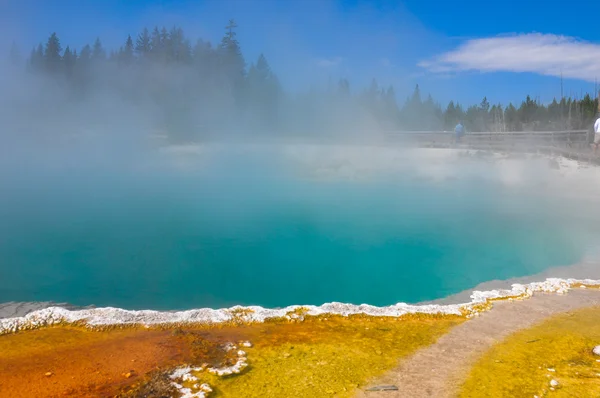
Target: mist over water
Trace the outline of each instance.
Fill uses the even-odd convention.
[[[0,264],[0,301],[52,301],[83,305],[112,306],[134,309],[183,309],[203,307],[221,308],[238,304],[277,307],[294,304],[320,304],[333,301],[386,305],[402,302],[414,303],[444,297],[474,286],[483,281],[533,274],[552,266],[577,263],[598,234],[598,228],[571,202],[523,187],[506,187],[490,170],[468,175],[475,165],[464,161],[447,165],[458,177],[434,181],[416,173],[391,171],[374,173],[363,179],[337,177],[313,178],[308,176],[319,167],[314,150],[303,155],[308,168],[299,165],[300,158],[279,145],[251,147],[226,145],[205,147],[203,154],[187,156],[158,154],[119,165],[80,160],[76,169],[65,160],[60,167],[32,167],[20,173],[3,173],[2,184],[6,189],[0,200]],[[359,170],[361,166],[347,154],[347,163]],[[338,154],[352,151],[337,146]]]
[[[231,20],[219,44],[191,37],[178,28],[144,30],[123,38],[121,48],[106,49],[100,39],[80,49],[71,48],[54,33],[27,56],[11,50],[9,63],[0,63],[0,302],[16,301],[65,302],[79,306],[91,305],[163,310],[250,305],[270,307],[331,302],[382,305],[438,299],[487,281],[534,274],[550,267],[577,263],[600,237],[594,199],[600,194],[598,174],[565,178],[544,159],[512,160],[499,165],[488,155],[464,156],[452,151],[416,150],[412,137],[393,144],[384,142],[389,130],[452,128],[457,114],[442,111],[430,98],[422,100],[418,87],[401,111],[392,86],[374,79],[369,87],[355,89],[345,77],[325,86],[309,76],[296,76],[314,84],[300,92],[288,92],[263,54],[253,61],[245,59]],[[487,110],[477,113],[483,122],[490,115]]]

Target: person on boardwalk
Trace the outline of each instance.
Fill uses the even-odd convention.
[[[594,140],[592,145],[594,154],[595,155],[600,144],[600,113],[598,113],[597,118],[594,125]]]
[[[455,143],[460,143],[465,133],[465,130],[462,121],[458,121],[460,122],[456,125],[454,132],[455,130]]]

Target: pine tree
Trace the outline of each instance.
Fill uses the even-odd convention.
[[[422,106],[421,123],[420,129],[421,128],[432,131],[441,128],[442,120],[443,116],[441,110],[438,106],[433,99],[430,93],[425,101]]]
[[[212,46],[210,42],[204,41],[202,39],[198,39],[192,50],[192,62],[194,70],[197,71],[198,78],[198,82],[204,84],[210,79],[214,84],[215,78],[219,69],[219,58],[217,52]]]
[[[499,132],[504,131],[504,114],[501,104],[495,104],[490,108],[489,115],[489,119],[487,125],[487,130],[494,132]]]
[[[460,118],[457,112],[453,101],[450,101],[448,105],[444,114],[444,128],[445,130],[449,130],[453,129],[455,125],[456,125]]]
[[[169,32],[167,31],[166,27],[163,26],[160,31],[160,43],[161,43],[163,47],[163,51],[167,52],[170,40]]]
[[[35,56],[32,58],[33,62],[38,69],[38,70],[42,70],[44,66],[44,62],[45,56],[43,47],[41,43],[40,44],[39,43],[35,52]]]
[[[89,45],[85,45],[81,50],[80,54],[75,64],[74,71],[74,75],[78,88],[82,89],[88,84],[91,79],[91,72],[90,68],[92,61],[92,49]]]
[[[420,107],[422,102],[421,101],[421,97],[419,85],[417,84],[415,87],[411,100],[412,105],[416,107]]]
[[[481,102],[480,105],[480,110],[485,113],[487,114],[489,112],[490,106],[489,101],[488,103],[487,97],[484,97]]]
[[[76,55],[74,55],[71,51],[69,46],[67,46],[64,52],[63,56],[63,60],[65,73],[68,78],[72,77],[75,65],[76,59]]]
[[[147,28],[144,28],[142,32],[138,36],[136,42],[135,50],[139,56],[144,57],[148,56],[151,51],[151,40],[149,32]]]
[[[178,27],[173,27],[168,35],[168,60],[174,62],[182,64],[187,64],[191,62],[192,56],[192,51],[190,43],[186,38],[182,29]]]
[[[395,91],[393,86],[389,86],[385,93],[384,100],[387,106],[389,112],[390,111],[396,112],[397,110],[397,103]]]
[[[562,117],[560,113],[560,106],[555,97],[553,99],[552,103],[548,106],[549,116],[549,120],[552,124],[554,127],[562,118]]]
[[[535,121],[535,116],[537,112],[538,104],[527,95],[526,100],[522,102],[520,107],[518,110],[518,117],[520,122],[523,123],[526,128],[529,129],[533,128],[533,124]]]
[[[471,124],[471,128],[475,131],[483,132],[489,130],[488,126],[490,105],[486,97],[484,97],[481,102],[478,108],[470,108],[470,113],[468,109],[468,117]]]
[[[258,76],[258,77],[261,81],[266,82],[272,77],[272,72],[270,67],[264,55],[261,53],[257,61],[256,65],[256,69]]]
[[[45,61],[46,71],[53,74],[57,74],[61,71],[62,63],[62,59],[61,55],[62,49],[59,38],[54,31],[49,38],[46,44],[44,56]]]
[[[401,111],[401,117],[404,128],[411,130],[423,130],[423,104],[421,98],[420,88],[417,83],[413,92],[412,96],[408,97]]]
[[[38,46],[33,48],[31,52],[28,64],[29,70],[33,71],[38,72],[42,71],[44,67],[44,53],[42,45],[38,43]]]
[[[92,50],[90,46],[89,45],[85,45],[82,49],[79,57],[82,64],[87,64],[91,61],[92,55]]]
[[[504,115],[505,121],[507,125],[507,129],[510,131],[521,131],[521,124],[519,120],[519,113],[512,103],[509,103],[505,110]]]
[[[236,39],[236,33],[234,29],[238,26],[232,18],[226,28],[226,33],[221,42],[219,48],[219,52],[222,68],[223,66],[226,77],[231,80],[233,84],[238,84],[245,75],[245,67],[246,65],[238,42]]]
[[[106,52],[102,45],[102,44],[99,37],[97,37],[94,43],[92,53],[92,57],[91,57],[93,61],[98,62],[106,60]]]
[[[246,77],[246,83],[244,88],[245,94],[245,108],[254,114],[253,122],[258,125],[254,127],[267,128],[272,128],[276,122],[278,111],[278,102],[280,95],[280,89],[278,80],[273,73],[265,56],[261,53],[257,60],[256,64],[251,64]]]
[[[130,35],[128,35],[128,37],[123,48],[121,50],[119,54],[119,62],[125,65],[130,65],[133,63],[134,59],[134,46],[133,41]]]
[[[152,32],[150,40],[150,51],[154,60],[156,60],[162,57],[164,53],[164,43],[162,42],[162,38],[158,26],[155,26]]]

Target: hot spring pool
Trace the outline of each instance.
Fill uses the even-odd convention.
[[[578,216],[578,207],[531,190],[511,189],[490,179],[449,178],[436,182],[403,173],[359,180],[337,179],[310,179],[289,175],[260,156],[243,161],[206,163],[196,169],[155,168],[132,170],[113,168],[78,168],[48,169],[31,167],[3,175],[4,192],[0,201],[0,301],[54,301],[74,304],[162,310],[257,305],[274,308],[295,304],[321,304],[331,301],[382,306],[402,302],[413,303],[445,297],[486,281],[534,274],[550,267],[577,263],[598,235],[596,224]]]

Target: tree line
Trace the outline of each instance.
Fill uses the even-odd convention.
[[[533,99],[529,95],[517,107],[510,102],[505,108],[500,104],[491,105],[485,96],[480,104],[470,106],[465,110],[458,103],[450,102],[443,113],[442,121],[445,129],[450,128],[456,119],[463,120],[470,130],[477,131],[502,132],[507,131],[556,131],[589,129],[594,122],[599,111],[597,98],[593,98],[587,92],[582,99],[562,97],[559,102],[555,97],[549,105],[545,105]]]
[[[218,45],[202,39],[192,41],[180,27],[144,29],[134,37],[128,36],[118,49],[106,49],[100,38],[80,49],[64,46],[56,33],[32,49],[28,57],[22,57],[16,43],[11,49],[9,59],[16,68],[24,65],[28,74],[51,80],[66,93],[63,99],[67,104],[109,94],[128,104],[151,110],[151,118],[154,125],[181,139],[196,139],[207,135],[238,130],[279,133],[304,133],[310,131],[344,130],[377,128],[395,130],[451,130],[461,120],[469,131],[499,131],[586,129],[593,123],[598,107],[598,100],[587,94],[581,99],[567,98],[555,99],[547,106],[529,96],[519,104],[492,104],[485,98],[478,104],[465,107],[453,100],[444,108],[429,95],[423,98],[418,85],[402,105],[398,105],[394,86],[382,87],[374,78],[368,88],[353,93],[347,78],[321,89],[312,89],[296,95],[286,93],[263,53],[248,65],[237,38],[235,21],[230,20]]]
[[[499,104],[491,105],[486,96],[479,104],[464,107],[458,102],[450,101],[444,110],[430,95],[425,100],[421,99],[420,89],[417,84],[411,97],[407,98],[405,104],[399,111],[401,125],[410,130],[452,130],[458,122],[462,122],[468,130],[478,132],[549,131],[580,130],[590,129],[600,112],[598,97],[592,98],[588,92],[580,99],[568,97],[564,97],[559,100],[554,98],[550,104],[546,105],[528,95],[525,100],[516,106],[510,103],[506,106]]]

